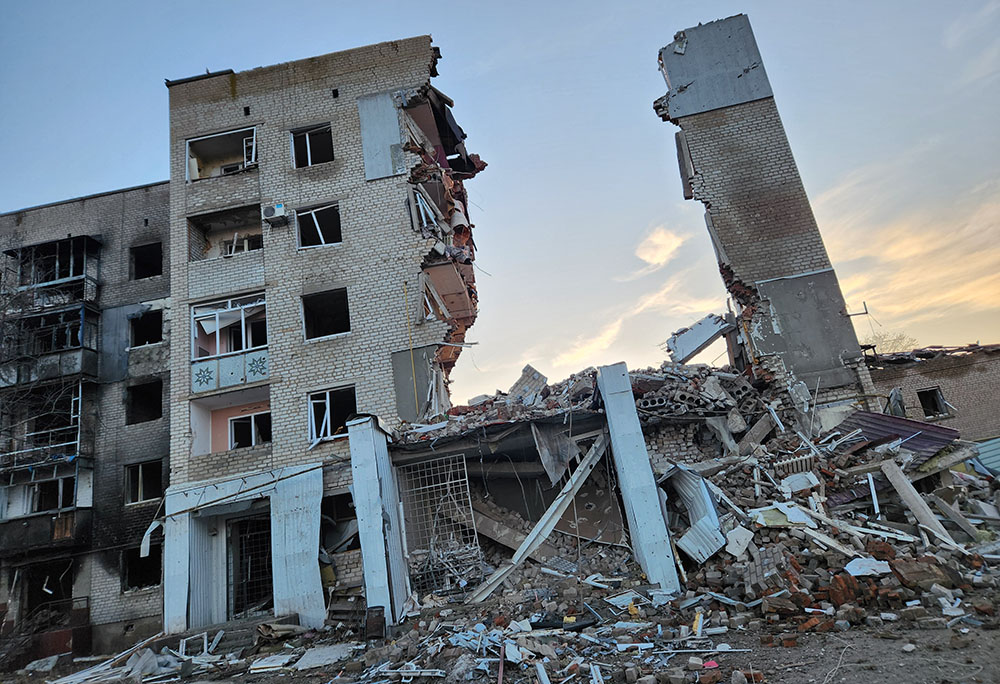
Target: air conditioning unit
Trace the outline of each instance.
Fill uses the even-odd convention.
[[[288,221],[284,204],[280,203],[272,205],[266,205],[262,207],[262,218],[272,227],[287,225]]]

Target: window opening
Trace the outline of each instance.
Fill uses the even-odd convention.
[[[314,443],[323,440],[346,434],[346,424],[349,418],[357,413],[355,387],[351,386],[309,394],[310,434],[310,441]]]
[[[332,161],[334,157],[331,124],[327,124],[313,128],[292,132],[293,158],[295,169]]]
[[[920,402],[924,417],[928,418],[935,417],[940,417],[949,415],[948,404],[944,399],[943,395],[939,387],[917,390],[917,396]]]
[[[75,476],[61,478],[38,482],[34,486],[32,494],[32,501],[31,512],[36,513],[54,511],[73,507],[75,500]]]
[[[236,232],[231,240],[223,240],[222,247],[222,252],[223,256],[231,256],[235,254],[262,249],[263,245],[263,238],[262,234],[250,234],[244,235]]]
[[[187,143],[187,180],[192,181],[239,172],[257,164],[257,153],[256,128],[252,127],[189,139]]]
[[[228,619],[235,619],[270,613],[273,602],[270,517],[270,515],[227,521],[228,555]]]
[[[158,242],[150,244],[132,247],[130,251],[131,257],[131,271],[133,280],[137,280],[162,275],[162,244]]]
[[[138,317],[131,319],[131,347],[137,347],[162,342],[162,310],[151,310],[145,312]]]
[[[192,359],[196,360],[214,357],[237,352],[267,347],[266,308],[265,298],[263,293],[240,298],[224,300],[192,307]]]
[[[162,565],[162,544],[155,543],[150,544],[148,557],[141,557],[139,548],[127,549],[122,554],[123,573],[122,571],[123,591],[134,590],[157,586],[161,583]]]
[[[230,418],[229,423],[229,449],[243,448],[271,442],[271,412],[265,412],[246,416],[241,416]]]
[[[160,460],[156,460],[126,466],[126,503],[135,503],[159,499],[162,495],[163,490],[162,473],[162,464]]]
[[[347,289],[339,289],[306,295],[302,297],[305,326],[305,337],[310,339],[348,332],[350,331],[350,319],[348,305]]]
[[[157,379],[147,383],[133,385],[127,388],[126,409],[126,424],[130,425],[155,420],[162,417],[162,379]]]
[[[309,247],[340,243],[342,242],[341,218],[338,203],[309,210],[298,211],[296,215],[299,228],[300,247]]]
[[[189,260],[194,261],[232,256],[240,253],[262,249],[263,245],[261,213],[260,205],[249,205],[207,214],[188,217],[188,242]]]

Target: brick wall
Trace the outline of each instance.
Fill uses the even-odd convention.
[[[127,464],[162,458],[166,485],[169,416],[167,362],[169,354],[171,308],[169,297],[170,268],[166,243],[169,229],[168,184],[160,183],[62,202],[0,216],[0,243],[3,247],[32,245],[73,235],[92,235],[100,241],[100,279],[96,303],[100,309],[152,302],[165,313],[163,342],[128,351],[128,376],[124,381],[86,385],[84,401],[84,437],[91,443],[83,450],[93,455],[93,517],[90,548],[76,557],[74,595],[90,597],[92,624],[99,624],[146,619],[160,614],[162,599],[159,587],[137,592],[122,592],[120,557],[122,548],[137,546],[161,503],[158,499],[134,505],[125,505],[125,469]],[[125,425],[126,388],[134,379],[158,377],[164,380],[163,417],[154,421]],[[131,247],[161,241],[164,253],[162,275],[136,280],[131,279]],[[127,347],[129,339],[115,340],[116,344]]]
[[[692,183],[694,198],[707,204],[714,229],[737,278],[748,284],[761,280],[827,268],[831,266],[773,98],[765,99],[684,117],[676,121],[686,137],[695,173]]]
[[[337,581],[339,585],[355,585],[363,582],[363,568],[361,550],[359,549],[340,553],[332,554],[331,558],[336,575]]]
[[[346,455],[346,444],[324,443],[309,450],[307,394],[353,383],[359,412],[376,413],[387,426],[397,422],[390,353],[408,348],[407,316],[413,316],[419,301],[417,287],[421,263],[434,244],[411,229],[406,199],[409,186],[406,175],[365,181],[357,98],[362,95],[417,87],[427,82],[432,55],[429,37],[424,36],[235,74],[202,79],[170,87],[171,137],[171,269],[175,311],[173,335],[179,340],[190,336],[189,307],[193,300],[230,296],[250,286],[237,259],[189,261],[188,217],[196,213],[260,203],[283,202],[289,211],[331,201],[340,202],[343,243],[308,249],[299,249],[294,216],[287,227],[264,227],[262,251],[243,256],[247,262],[260,259],[267,304],[272,434],[270,468]],[[259,167],[236,175],[186,182],[186,139],[256,124]],[[347,287],[351,330],[343,336],[307,341],[303,334],[301,294],[326,288]],[[289,142],[290,130],[328,121],[332,126],[335,161],[302,169],[293,169]],[[172,482],[180,483],[217,475],[195,467],[191,460],[189,413],[180,409],[172,414]],[[190,402],[190,353],[185,345],[177,344],[171,359],[171,399],[175,407]],[[444,338],[446,325],[435,320],[412,328],[414,347],[432,344]],[[408,167],[417,157],[408,156]]]
[[[982,351],[959,355],[943,355],[937,358],[896,366],[872,367],[870,371],[877,393],[885,398],[894,387],[902,388],[907,417],[919,420],[930,420],[959,430],[963,439],[980,440],[1000,436],[1000,351]],[[932,419],[925,417],[916,391],[939,386],[945,400],[957,408],[948,417]]]
[[[682,463],[696,463],[702,460],[721,457],[721,444],[713,438],[703,437],[698,433],[704,428],[701,422],[691,422],[687,423],[664,423],[655,427],[643,429],[644,438],[654,473],[659,474],[665,472],[670,465],[670,461]]]

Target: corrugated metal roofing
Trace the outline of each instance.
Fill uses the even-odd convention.
[[[916,454],[909,468],[915,468],[930,458],[936,453],[960,437],[959,430],[937,424],[903,418],[886,414],[863,411],[856,411],[835,428],[844,434],[860,428],[865,439],[872,441],[885,438],[890,440],[898,438],[907,440],[902,447]]]
[[[1000,472],[1000,437],[981,442],[976,444],[979,451],[979,459],[986,467],[995,472]]]

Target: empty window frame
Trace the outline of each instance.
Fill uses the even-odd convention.
[[[269,411],[245,416],[234,417],[229,419],[229,448],[234,449],[248,447],[271,442],[271,415]]]
[[[295,168],[301,168],[331,161],[334,159],[331,124],[326,124],[318,126],[291,132],[293,164]]]
[[[263,245],[263,236],[260,234],[242,234],[236,233],[232,239],[223,241],[221,247],[223,256],[231,256],[235,254],[262,249]]]
[[[150,543],[148,556],[142,558],[139,548],[128,549],[122,552],[122,587],[123,591],[135,590],[158,586],[161,582],[162,566],[162,543]]]
[[[345,288],[338,289],[310,294],[302,297],[305,332],[306,339],[312,339],[350,332],[350,321],[347,292]]]
[[[163,493],[162,462],[159,460],[144,462],[125,466],[126,485],[125,489],[126,497],[126,503],[130,504],[159,499]]]
[[[100,244],[91,236],[79,236],[8,251],[5,253],[17,260],[18,276],[18,284],[22,287],[29,287],[82,278],[97,266]],[[88,261],[93,261],[92,267],[88,268]]]
[[[301,247],[311,247],[342,243],[341,217],[338,203],[312,209],[297,211],[296,213],[299,230],[299,243]]]
[[[310,430],[309,435],[311,443],[346,435],[346,422],[357,410],[355,390],[354,386],[349,386],[310,394],[308,398],[309,404]]]
[[[137,280],[162,275],[162,243],[158,242],[140,246],[132,247],[130,251],[131,279]]]
[[[192,307],[192,359],[196,360],[267,347],[266,303],[264,293],[244,297],[219,301]]]
[[[1,335],[4,344],[0,346],[0,362],[20,357],[32,357],[67,350],[80,348],[97,349],[97,343],[99,314],[87,308],[79,307],[50,312],[18,319],[9,318],[4,323]]]
[[[255,127],[241,129],[188,139],[186,143],[187,151],[187,181],[192,181],[236,173],[255,165],[257,161],[257,133]]]
[[[32,492],[31,512],[36,513],[47,512],[70,508],[74,507],[76,478],[71,476],[62,478],[38,482],[33,485]]]
[[[949,405],[945,400],[939,387],[917,390],[917,396],[919,401],[925,418],[942,417],[950,415],[949,410]]]
[[[155,420],[162,417],[162,379],[157,379],[150,382],[133,385],[127,388],[126,405],[126,424],[130,425]]]
[[[158,343],[162,341],[162,329],[163,323],[162,314],[162,310],[150,310],[142,313],[140,316],[131,319],[130,324],[131,333],[130,346],[136,347]]]

